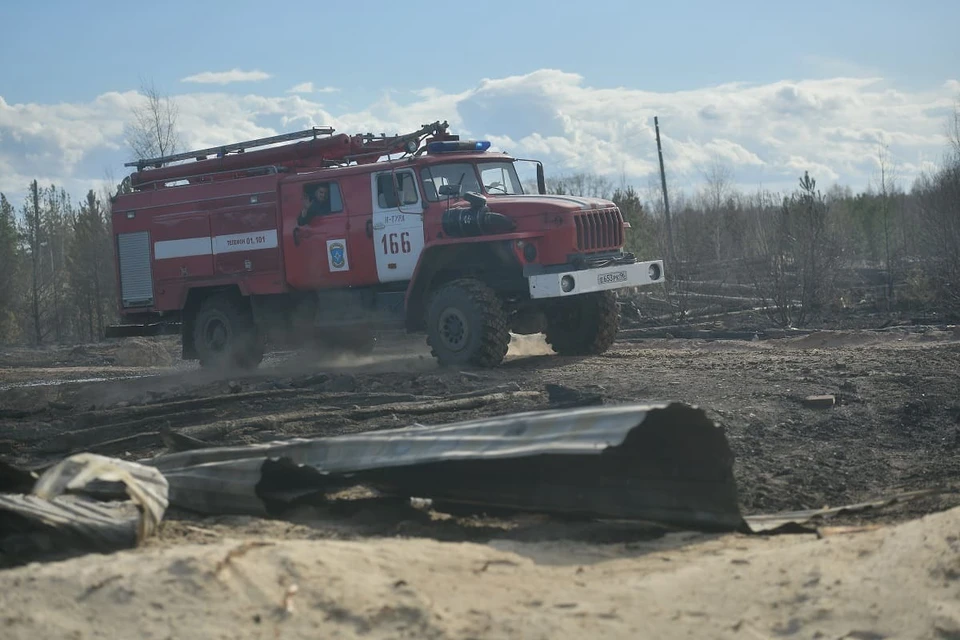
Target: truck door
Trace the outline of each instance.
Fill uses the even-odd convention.
[[[399,169],[395,171],[383,171],[370,175],[373,200],[373,238],[378,278],[381,283],[410,280],[424,246],[423,205],[413,170]]]
[[[312,289],[353,284],[353,277],[348,230],[348,221],[338,181],[318,179],[307,183],[295,182],[282,186],[286,225],[295,220],[299,223],[290,230],[291,245],[285,246],[284,252],[287,265],[287,279],[290,285],[299,289]]]

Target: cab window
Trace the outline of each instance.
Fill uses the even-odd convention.
[[[460,185],[460,195],[469,192],[481,192],[477,179],[475,168],[472,163],[459,163],[446,163],[431,165],[422,168],[420,173],[424,186],[426,199],[433,202],[445,200],[446,196],[438,196],[440,187],[447,185]]]
[[[329,215],[343,210],[342,199],[338,183],[331,181],[307,183],[303,186],[301,218],[307,220],[319,216]]]
[[[397,208],[404,205],[411,205],[419,203],[419,197],[413,173],[406,171],[399,171],[395,173],[385,173],[378,176],[376,184],[377,192],[376,196],[379,208],[384,209]]]
[[[480,170],[482,182],[487,193],[493,195],[497,194],[516,195],[522,194],[523,190],[513,162],[483,162],[478,165]]]

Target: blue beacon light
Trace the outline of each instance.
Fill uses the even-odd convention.
[[[490,141],[435,141],[427,144],[427,151],[430,153],[436,153],[474,151],[487,151],[491,145]]]

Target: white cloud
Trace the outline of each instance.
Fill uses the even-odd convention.
[[[461,136],[483,137],[516,156],[541,158],[550,175],[583,171],[602,173],[617,181],[621,175],[641,189],[657,177],[658,165],[652,117],[659,116],[670,189],[695,189],[703,180],[704,167],[719,160],[729,166],[736,184],[792,190],[805,169],[826,189],[835,181],[859,189],[866,188],[873,175],[878,142],[882,136],[899,168],[904,186],[911,184],[916,173],[941,156],[946,146],[945,124],[957,98],[959,82],[950,78],[924,91],[892,87],[875,77],[786,80],[763,84],[732,83],[675,92],[654,92],[629,87],[597,88],[589,86],[580,75],[545,68],[527,75],[481,79],[473,88],[454,94],[432,87],[384,95],[357,111],[337,113],[314,99],[323,89],[306,82],[281,95],[236,94],[224,91],[188,92],[176,96],[184,146],[199,148],[320,125],[334,126],[339,132],[399,133],[415,130],[423,123],[446,119]],[[117,178],[126,174],[122,163],[129,159],[123,139],[123,123],[142,96],[134,92],[108,92],[87,103],[9,104],[0,98],[0,189],[15,198],[35,176],[64,185],[95,184],[109,167]]]
[[[302,82],[287,90],[287,93],[301,94],[322,93],[334,93],[339,91],[339,88],[327,86],[321,87],[315,87],[312,82]]]
[[[269,79],[271,75],[265,72],[257,70],[247,71],[236,69],[222,72],[213,72],[209,71],[203,72],[182,78],[181,82],[208,84],[219,84],[223,85],[231,83],[242,82],[251,82]]]

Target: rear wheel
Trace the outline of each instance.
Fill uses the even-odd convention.
[[[547,316],[546,340],[557,354],[568,356],[580,356],[601,354],[608,350],[615,340],[619,327],[619,315],[615,294],[607,291],[573,296],[559,300]]]
[[[256,326],[250,308],[240,300],[226,295],[217,295],[206,298],[194,320],[194,343],[202,368],[236,367],[250,369],[257,367],[263,359],[265,348],[264,342]]]
[[[443,365],[472,365],[482,367],[494,367],[501,363],[507,352],[510,339],[506,316],[501,302],[492,289],[477,279],[460,279],[445,284],[432,296],[426,312],[427,342],[435,358]]]

